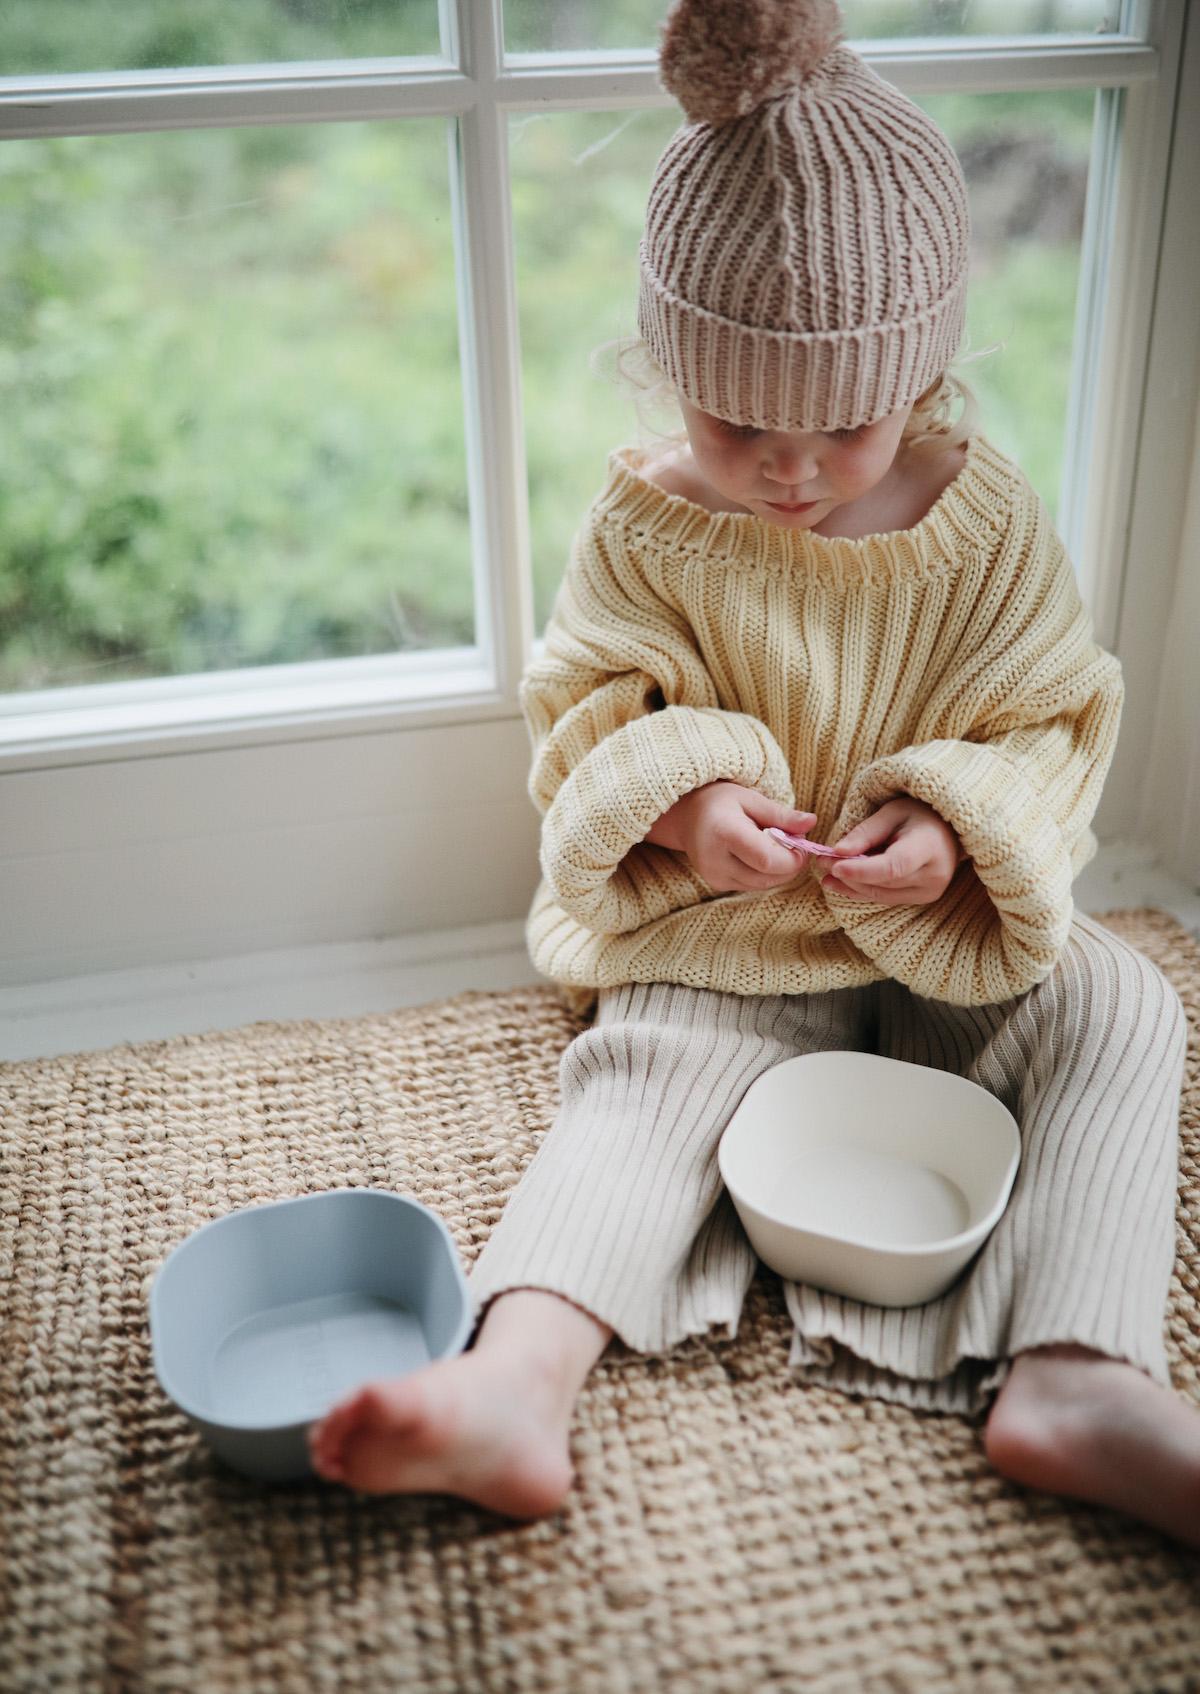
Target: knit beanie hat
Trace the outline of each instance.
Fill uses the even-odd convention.
[[[679,393],[700,409],[734,423],[786,430],[829,430],[867,424],[912,402],[944,371],[959,346],[964,321],[969,229],[965,182],[950,142],[924,113],[841,43],[841,19],[835,0],[677,0],[663,28],[659,74],[690,120],[671,139],[656,168],[640,250],[639,332]]]

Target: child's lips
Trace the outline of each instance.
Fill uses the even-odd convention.
[[[804,513],[814,509],[819,502],[815,500],[811,501],[795,503],[771,501],[764,502],[775,510],[790,515],[795,515]]]

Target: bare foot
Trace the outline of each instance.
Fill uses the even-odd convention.
[[[573,1476],[568,1443],[572,1410],[586,1375],[612,1332],[579,1309],[551,1294],[522,1290],[500,1297],[492,1306],[473,1350],[405,1377],[368,1384],[345,1399],[310,1431],[310,1451],[317,1474],[366,1493],[453,1493],[512,1517],[531,1518],[554,1512],[568,1492]]]
[[[1061,1345],[1035,1349],[1019,1355],[989,1417],[985,1440],[988,1459],[1002,1474],[1025,1485],[1113,1507],[1157,1528],[1189,1546],[1200,1547],[1200,1410],[1132,1365],[1079,1346]]]

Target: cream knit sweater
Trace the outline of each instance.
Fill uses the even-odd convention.
[[[661,979],[748,995],[832,990],[892,977],[922,996],[967,1005],[1002,1002],[1048,976],[1069,934],[1074,876],[1097,850],[1090,824],[1115,746],[1123,692],[1118,661],[1097,647],[1067,558],[1042,504],[1016,466],[977,436],[958,476],[914,529],[851,541],[774,527],[749,514],[713,514],[644,480],[637,450],[620,450],[578,536],[539,657],[524,677],[521,699],[535,750],[529,791],[542,814],[541,883],[528,922],[532,961],[584,1005],[597,987]],[[899,792],[925,800],[954,828],[968,856],[933,904],[882,907],[822,889],[819,861],[802,860],[793,881],[770,892],[715,894],[681,854],[644,841],[654,821],[685,792],[727,778],[818,815],[812,839],[833,842]]]

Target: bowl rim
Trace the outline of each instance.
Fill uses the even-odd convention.
[[[736,1207],[746,1206],[760,1220],[791,1232],[794,1236],[874,1254],[882,1258],[919,1261],[960,1249],[984,1238],[994,1228],[1007,1206],[1021,1161],[1021,1130],[1009,1108],[990,1091],[953,1072],[935,1071],[936,1075],[979,1089],[993,1101],[1004,1117],[1004,1132],[1010,1141],[1007,1165],[994,1203],[982,1218],[963,1231],[929,1242],[908,1246],[891,1244],[805,1227],[762,1206],[728,1180],[726,1145],[744,1103],[756,1083],[784,1064],[848,1053],[852,1058],[881,1060],[888,1064],[900,1064],[909,1069],[927,1071],[930,1067],[852,1049],[829,1049],[818,1053],[793,1055],[762,1072],[745,1091],[720,1138],[717,1151],[718,1167],[721,1178]]]
[[[305,1427],[314,1420],[306,1416],[282,1424],[277,1420],[259,1422],[222,1420],[209,1409],[199,1409],[189,1397],[177,1393],[169,1381],[161,1354],[160,1339],[164,1327],[161,1315],[161,1279],[171,1261],[198,1236],[254,1212],[324,1199],[336,1195],[379,1195],[425,1213],[434,1222],[447,1247],[465,1310],[455,1338],[461,1333],[464,1342],[473,1326],[473,1305],[458,1252],[444,1219],[432,1208],[412,1196],[392,1190],[368,1186],[323,1189],[237,1207],[205,1221],[173,1245],[154,1272],[148,1296],[148,1317],[154,1373],[162,1390],[180,1411],[203,1426],[239,1434],[282,1434]]]

